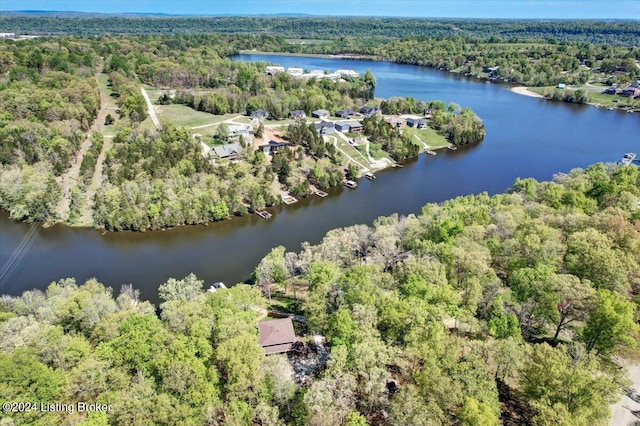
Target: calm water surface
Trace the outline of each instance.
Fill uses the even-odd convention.
[[[404,168],[379,172],[375,183],[362,179],[357,190],[333,188],[327,198],[308,198],[295,205],[271,209],[275,214],[272,220],[264,220],[254,215],[205,226],[185,227],[163,231],[140,233],[111,233],[60,226],[40,230],[30,239],[25,239],[31,226],[12,222],[3,211],[0,216],[0,275],[0,293],[18,295],[26,289],[45,288],[52,280],[72,276],[81,281],[94,276],[117,291],[122,284],[131,283],[140,290],[143,298],[157,303],[157,287],[169,277],[182,277],[193,271],[208,284],[214,281],[233,283],[246,280],[257,263],[272,247],[283,245],[290,250],[298,250],[302,241],[317,243],[328,230],[358,223],[371,223],[376,217],[397,212],[404,214],[417,213],[426,202],[438,202],[460,195],[483,192],[496,193],[506,190],[518,176],[549,180],[555,172],[564,172],[600,161],[615,162],[627,151],[640,152],[640,115],[608,111],[591,107],[567,105],[518,95],[501,86],[467,79],[447,73],[420,67],[382,62],[354,61],[268,55],[239,55],[238,60],[270,62],[276,64],[326,70],[348,68],[363,72],[368,69],[376,75],[376,97],[407,96],[425,100],[438,99],[471,107],[484,121],[487,130],[484,142],[477,146],[456,151],[441,150],[435,158],[423,155],[406,163]]]

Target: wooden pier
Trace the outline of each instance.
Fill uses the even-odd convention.
[[[256,214],[263,218],[264,219],[270,219],[272,216],[272,214],[267,211],[263,211],[265,210],[261,211],[256,211]]]

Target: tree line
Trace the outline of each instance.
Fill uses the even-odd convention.
[[[460,35],[472,35],[485,38],[520,40],[529,39],[559,41],[580,41],[585,42],[633,45],[637,43],[638,23],[631,20],[625,21],[579,20],[547,21],[480,19],[450,19],[363,17],[220,17],[112,16],[107,17],[75,15],[57,12],[32,14],[3,12],[0,16],[0,23],[5,30],[19,34],[60,35],[148,34],[204,34],[208,33],[278,35],[288,38],[319,39],[338,39],[348,37],[361,38],[362,34],[378,38],[398,38],[422,35],[445,37]]]

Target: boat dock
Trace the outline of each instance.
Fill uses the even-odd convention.
[[[619,164],[627,166],[632,164],[636,159],[637,154],[632,152],[630,153],[626,153],[619,162]]]
[[[283,193],[281,197],[283,202],[287,205],[293,204],[299,201],[294,197],[287,193]]]
[[[265,210],[261,211],[256,211],[256,214],[263,218],[264,219],[270,219],[272,216],[272,214],[267,211],[263,211]]]
[[[373,173],[369,172],[367,172],[366,174],[365,172],[365,177],[370,180],[372,180],[376,179],[376,177]]]
[[[395,162],[392,166],[392,167],[397,168],[403,168],[403,165],[396,163]]]
[[[316,190],[314,194],[318,196],[324,198],[325,196],[326,198],[328,194],[325,192],[320,190]]]
[[[355,181],[349,180],[348,180],[343,184],[347,187],[351,189],[353,189],[357,187],[358,185]]]
[[[434,151],[429,149],[425,151],[426,153],[427,154],[432,156],[436,156],[438,154]]]
[[[456,146],[452,144],[451,143],[448,147],[448,149],[454,151],[458,149],[457,146]]]

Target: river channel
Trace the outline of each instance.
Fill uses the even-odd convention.
[[[456,196],[486,191],[492,194],[506,190],[517,176],[548,180],[555,174],[598,162],[616,162],[627,151],[640,152],[640,113],[630,114],[584,106],[576,106],[517,95],[505,87],[422,67],[380,62],[269,55],[239,55],[236,60],[263,61],[281,65],[326,70],[345,68],[360,71],[371,70],[377,81],[375,96],[379,97],[408,96],[425,100],[438,99],[470,107],[483,119],[486,127],[486,138],[480,145],[455,151],[442,150],[434,157],[423,155],[406,163],[404,168],[381,171],[373,183],[362,178],[358,189],[332,188],[327,198],[312,197],[293,205],[269,209],[275,214],[271,220],[264,220],[254,215],[205,226],[193,226],[146,233],[105,233],[95,230],[59,226],[31,231],[30,225],[11,222],[6,212],[0,212],[0,294],[20,295],[23,290],[35,288],[44,289],[51,281],[66,277],[75,277],[80,283],[93,276],[117,292],[122,284],[133,283],[141,292],[142,298],[158,304],[157,287],[170,277],[181,278],[193,271],[208,284],[221,280],[229,284],[246,280],[261,258],[273,247],[283,245],[289,250],[299,250],[301,242],[317,243],[329,229],[361,223],[371,223],[376,217],[397,212],[403,214],[417,213],[427,202],[439,202]]]

